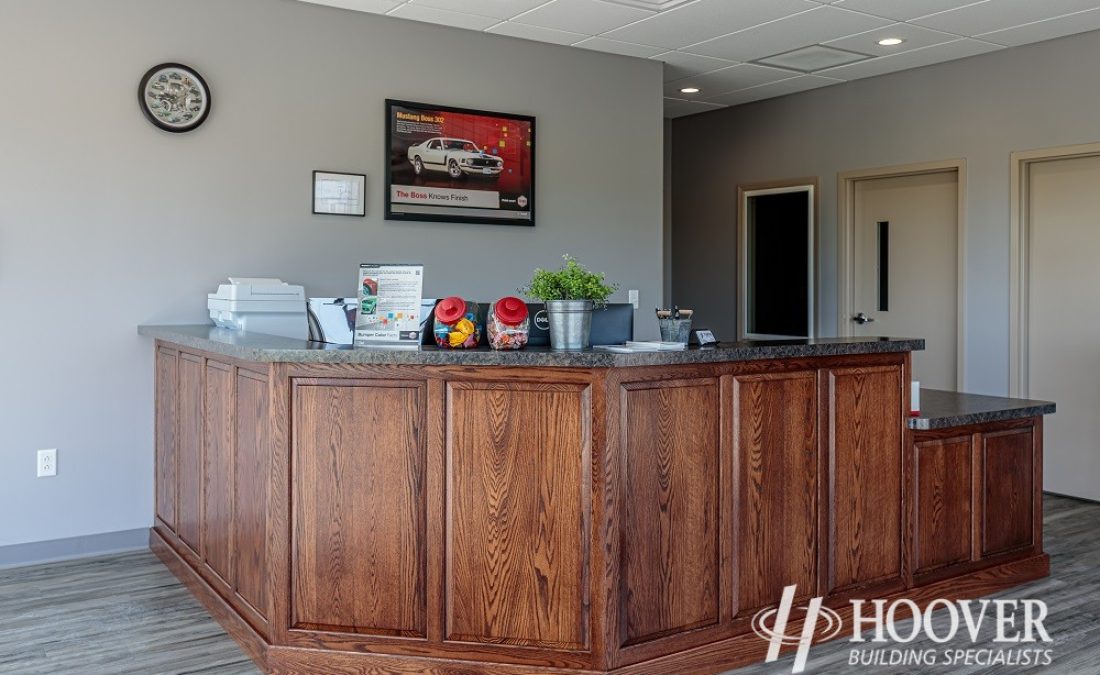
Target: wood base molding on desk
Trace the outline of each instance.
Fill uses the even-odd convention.
[[[706,675],[762,661],[769,645],[751,632],[691,649],[608,671],[565,669],[543,666],[524,666],[463,660],[445,660],[429,657],[417,657],[272,646],[253,630],[155,530],[150,531],[150,548],[203,604],[211,614],[258,666],[271,675],[403,675],[407,674],[454,675],[649,675],[656,673]],[[1049,556],[1042,554],[1005,563],[888,596],[889,600],[904,598],[912,600],[923,608],[934,599],[945,598],[956,600],[976,598],[1049,576]],[[850,606],[836,606],[837,612],[847,624],[852,614]],[[801,619],[791,619],[787,632],[799,634],[802,626]],[[842,631],[835,639],[843,639],[850,633]],[[898,620],[905,619],[904,612],[898,612]]]
[[[253,362],[158,340],[156,348],[157,515],[150,545],[262,668],[277,674],[480,673],[485,675],[709,673],[764,659],[769,645],[750,630],[754,613],[776,604],[785,585],[798,584],[797,606],[818,595],[844,617],[851,599],[908,598],[918,602],[979,596],[1043,576],[1049,569],[1041,538],[1041,422],[1035,419],[989,427],[949,442],[907,430],[909,359],[907,351],[608,368]]]

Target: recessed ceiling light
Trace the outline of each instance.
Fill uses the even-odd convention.
[[[685,87],[680,89],[680,93],[691,94],[699,93],[700,89],[696,87]]]
[[[895,46],[900,44],[904,42],[904,40],[900,38],[884,38],[886,39],[879,40],[878,44],[882,46]]]

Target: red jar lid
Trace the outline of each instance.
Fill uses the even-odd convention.
[[[512,296],[508,296],[500,299],[494,304],[494,312],[497,318],[502,322],[506,324],[517,324],[528,317],[528,308],[526,304],[522,299]]]
[[[463,298],[456,296],[451,296],[440,301],[435,308],[435,318],[446,324],[451,324],[456,322],[466,314],[466,303]]]

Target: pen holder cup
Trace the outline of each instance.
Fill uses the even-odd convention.
[[[686,319],[660,318],[658,320],[662,342],[675,342],[683,344],[688,344],[692,321],[690,318]]]

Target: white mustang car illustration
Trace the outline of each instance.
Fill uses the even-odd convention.
[[[451,178],[456,179],[469,175],[499,176],[503,169],[503,159],[486,153],[470,140],[441,137],[436,137],[408,147],[408,158],[417,176],[421,176],[426,171],[446,172]]]

